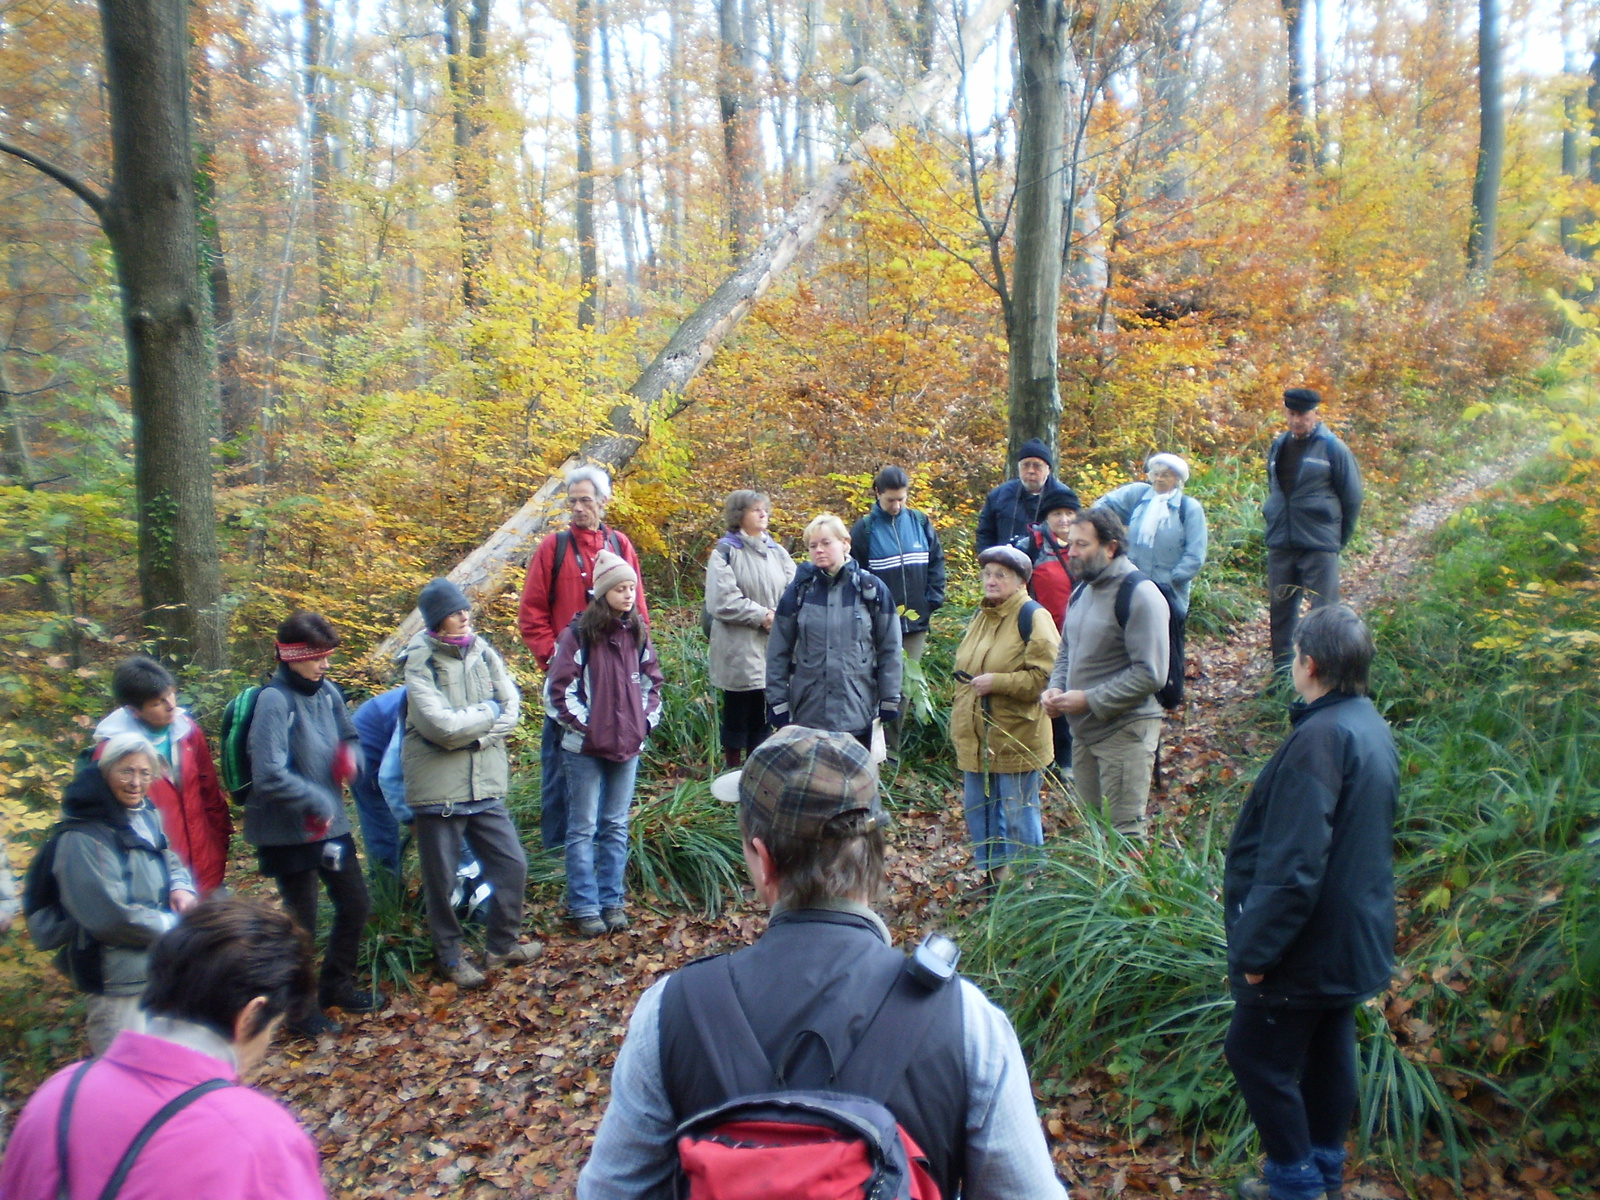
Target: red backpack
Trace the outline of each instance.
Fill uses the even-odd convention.
[[[698,975],[694,1001],[695,1023],[721,1032],[705,1043],[717,1057],[711,1068],[723,1079],[752,1079],[752,1070],[771,1074],[771,1090],[739,1096],[685,1120],[676,1132],[680,1166],[677,1189],[678,1200],[943,1200],[924,1153],[878,1096],[891,1093],[920,1045],[927,1027],[946,1006],[935,1002],[927,986],[906,970],[897,979],[849,1058],[835,1069],[828,1091],[787,1088],[784,1074],[808,1031],[802,1031],[773,1072],[735,992],[726,957],[707,963]]]

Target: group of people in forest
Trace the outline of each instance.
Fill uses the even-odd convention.
[[[191,1194],[321,1197],[314,1149],[281,1109],[237,1086],[281,1024],[306,1037],[340,1032],[325,1010],[375,1012],[387,998],[355,981],[371,900],[342,792],[350,786],[377,878],[399,876],[404,825],[410,824],[439,972],[463,989],[542,955],[521,933],[527,860],[510,810],[507,738],[522,718],[522,697],[501,655],[474,630],[469,597],[442,577],[418,596],[424,626],[398,656],[405,683],[351,712],[326,672],[341,636],[323,615],[296,611],[277,629],[272,680],[242,697],[223,754],[239,756],[228,783],[283,912],[225,894],[231,816],[210,748],[161,663],[135,655],[114,673],[115,708],[101,723],[63,802],[63,820],[27,881],[28,926],[86,993],[93,1063],[56,1075],[28,1105],[0,1172],[4,1195],[45,1196],[89,1193],[144,1154],[140,1171],[195,1172]],[[1010,1022],[968,982],[952,988],[956,961],[932,937],[907,961],[869,906],[883,891],[884,826],[876,764],[902,745],[902,662],[922,658],[931,616],[945,603],[945,552],[929,517],[910,506],[908,472],[888,465],[874,477],[875,504],[850,528],[829,512],[808,521],[801,565],[770,535],[771,502],[758,490],[732,492],[707,565],[705,607],[725,766],[712,791],[738,806],[747,866],[773,923],[755,947],[664,978],[637,1005],[580,1197],[669,1195],[679,1174],[725,1170],[723,1150],[761,1151],[738,1099],[751,1093],[843,1085],[888,1105],[933,1196],[1064,1195],[1052,1172]],[[1290,429],[1269,452],[1267,522],[1274,658],[1298,695],[1293,730],[1245,801],[1230,849],[1224,898],[1235,1014],[1225,1050],[1268,1153],[1263,1176],[1240,1185],[1246,1200],[1336,1198],[1355,1093],[1353,1006],[1388,982],[1393,943],[1391,832],[1399,771],[1388,729],[1365,695],[1373,643],[1357,616],[1337,603],[1337,555],[1355,528],[1361,485],[1350,452],[1315,419],[1316,392],[1285,392]],[[1020,447],[1016,477],[987,495],[976,530],[982,597],[956,652],[951,728],[981,888],[991,893],[1019,853],[1044,844],[1039,792],[1049,769],[1138,844],[1163,709],[1182,694],[1184,621],[1208,545],[1204,508],[1185,492],[1191,467],[1174,453],[1151,456],[1146,476],[1084,507],[1055,475],[1052,449],[1036,439]],[[582,937],[625,930],[628,823],[641,751],[660,716],[662,686],[634,545],[604,520],[612,482],[596,467],[567,476],[568,527],[545,537],[528,564],[517,627],[544,675],[540,839],[566,857],[566,919]],[[487,887],[483,957],[470,959],[455,897],[465,860]],[[320,886],[334,909],[319,974],[311,966]],[[250,1122],[256,1130],[231,1156],[217,1153],[216,1132]],[[74,1120],[96,1126],[80,1158],[65,1132]]]

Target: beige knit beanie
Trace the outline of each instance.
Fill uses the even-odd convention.
[[[602,597],[613,588],[625,582],[638,583],[638,575],[625,559],[608,550],[601,550],[595,561],[592,592],[596,598]]]

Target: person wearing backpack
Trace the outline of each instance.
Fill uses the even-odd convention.
[[[618,556],[602,550],[594,565],[594,600],[561,634],[547,676],[544,697],[547,710],[564,730],[560,745],[569,792],[565,858],[567,917],[579,934],[590,937],[627,928],[624,883],[628,854],[628,821],[641,751],[659,717],[664,678],[646,626],[635,608],[639,578],[631,565]]]
[[[1053,619],[1043,606],[1030,598],[1025,588],[1033,569],[1027,555],[1012,546],[995,546],[978,555],[984,596],[955,654],[955,687],[949,728],[963,782],[965,814],[977,867],[985,876],[984,889],[991,890],[1006,874],[1010,860],[1026,848],[1044,845],[1040,801],[1041,770],[1052,760],[1053,744],[1050,720],[1038,703],[1056,656],[1059,640]]]
[[[637,1002],[612,1073],[609,1103],[576,1187],[579,1200],[697,1200],[730,1169],[763,1181],[768,1200],[875,1195],[976,1200],[1065,1200],[1041,1130],[1020,1045],[1006,1016],[954,970],[953,942],[929,959],[933,938],[908,962],[871,906],[886,891],[884,814],[870,753],[847,734],[790,726],[776,732],[751,754],[742,772],[721,777],[713,788],[720,800],[737,802],[745,861],[759,899],[772,910],[768,927],[752,947],[692,963],[653,985]],[[838,1112],[843,1105],[889,1128],[881,1138],[830,1136],[775,1116],[778,1129],[742,1125],[720,1144],[712,1139],[726,1123],[717,1109],[771,1092],[793,1112]],[[862,1161],[892,1161],[903,1188],[868,1192],[863,1186]],[[826,1191],[804,1171],[857,1168]],[[804,1154],[767,1148],[786,1132],[803,1133]],[[733,1121],[760,1113],[759,1107],[726,1114]]]
[[[1117,489],[1096,501],[1095,507],[1107,507],[1123,521],[1129,532],[1128,556],[1140,572],[1166,590],[1170,612],[1169,646],[1176,655],[1176,679],[1182,680],[1186,622],[1193,580],[1207,561],[1208,529],[1203,506],[1183,492],[1191,471],[1186,461],[1173,453],[1158,453],[1146,462],[1148,482],[1134,482]]]
[[[492,890],[487,921],[484,967],[490,969],[534,961],[544,951],[541,942],[519,942],[528,861],[506,804],[511,775],[505,739],[520,721],[521,697],[499,653],[473,630],[468,597],[450,580],[438,576],[422,589],[418,605],[427,626],[404,649],[406,712],[401,756],[406,802],[413,814],[429,929],[440,972],[463,988],[482,987],[488,976],[465,956],[461,925],[451,900],[463,843],[470,845]]]
[[[248,732],[248,755],[253,776],[245,813],[245,837],[257,849],[261,872],[274,879],[287,910],[315,939],[319,879],[333,906],[334,918],[320,972],[318,991],[301,996],[291,1008],[287,1022],[289,1031],[311,1038],[341,1031],[321,1010],[336,1006],[350,1013],[374,1012],[387,1001],[380,991],[362,992],[355,983],[360,945],[371,906],[343,797],[343,789],[359,769],[360,744],[340,689],[324,675],[341,637],[326,617],[302,610],[293,613],[277,628],[275,675],[258,693]]]
[[[1030,557],[1034,566],[1028,584],[1028,593],[1050,613],[1058,633],[1062,630],[1072,591],[1072,580],[1067,568],[1067,537],[1080,509],[1077,495],[1063,492],[1048,495],[1040,501],[1041,521],[1012,543]],[[1054,776],[1058,781],[1070,778],[1072,763],[1072,744],[1070,723],[1064,715],[1050,716],[1054,756]]]
[[[221,886],[227,865],[232,821],[227,800],[222,791],[210,748],[201,728],[176,701],[176,680],[160,662],[139,654],[120,661],[113,674],[112,689],[119,706],[98,723],[93,737],[101,744],[121,733],[137,733],[151,742],[165,761],[167,773],[153,780],[148,798],[162,814],[163,826],[175,852],[190,869],[202,896]]]
[[[777,727],[793,724],[850,733],[870,749],[875,718],[887,725],[899,715],[903,669],[899,618],[886,586],[851,559],[851,539],[839,517],[825,512],[808,523],[804,534],[811,561],[799,567],[779,603],[768,647],[766,691],[770,722]]]
[[[724,504],[725,535],[715,544],[708,560],[705,589],[705,611],[710,618],[708,668],[710,684],[723,692],[720,735],[726,769],[733,770],[770,732],[765,698],[766,664],[769,635],[780,598],[797,570],[793,558],[767,533],[771,502],[764,492],[740,490],[730,493]]]
[[[121,1031],[102,1056],[61,1069],[42,1084],[19,1115],[0,1166],[0,1195],[9,1200],[168,1200],[325,1200],[318,1149],[285,1104],[244,1084],[261,1062],[291,1002],[312,979],[310,942],[286,913],[262,903],[223,895],[208,897],[150,949],[142,1029]]]
[[[98,758],[81,757],[78,772],[63,796],[61,823],[29,871],[25,900],[30,935],[40,949],[60,949],[57,963],[86,995],[86,1037],[95,1055],[103,1052],[121,1030],[140,1026],[139,997],[147,981],[150,946],[196,903],[195,885],[187,868],[167,843],[160,813],[149,800],[150,787],[165,769],[165,759],[141,734],[116,733],[100,746]]]
[[[604,550],[622,558],[642,581],[642,570],[634,547],[626,534],[605,524],[604,516],[612,495],[611,477],[602,466],[585,464],[568,471],[565,477],[566,498],[570,516],[568,529],[546,535],[529,561],[518,613],[518,631],[542,671],[548,672],[559,636],[589,602],[598,556]],[[567,803],[560,744],[564,731],[554,717],[546,719],[541,740],[541,842],[546,851],[565,844]],[[637,590],[636,605],[639,618],[648,626],[648,607],[642,586]]]
[[[1109,508],[1092,508],[1079,514],[1068,536],[1069,567],[1075,584],[1049,686],[1040,699],[1048,713],[1066,715],[1071,723],[1074,748],[1074,777],[1080,802],[1088,809],[1104,809],[1115,831],[1142,840],[1162,713],[1157,694],[1167,682],[1169,662],[1169,607],[1156,583],[1138,575],[1126,552],[1128,531]]]

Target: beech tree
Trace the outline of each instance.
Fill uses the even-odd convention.
[[[94,212],[108,237],[116,263],[127,352],[134,436],[140,586],[146,620],[161,630],[167,650],[214,668],[225,660],[225,630],[212,484],[210,432],[215,403],[216,363],[209,336],[209,305],[202,286],[187,58],[188,43],[185,0],[100,0],[111,140],[112,184],[104,193],[47,159],[12,143],[0,141],[0,150],[20,158],[67,188]]]
[[[1478,76],[1480,133],[1467,248],[1468,272],[1479,281],[1486,278],[1492,266],[1495,253],[1497,215],[1505,145],[1500,18],[1500,0],[1479,0],[1479,67]]]

